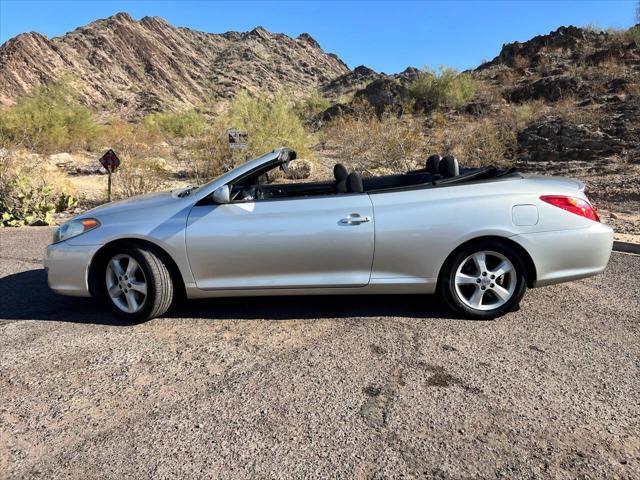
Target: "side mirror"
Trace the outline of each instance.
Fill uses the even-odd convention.
[[[218,188],[213,192],[212,197],[215,202],[219,204],[225,204],[230,203],[230,189],[228,185],[225,185]]]

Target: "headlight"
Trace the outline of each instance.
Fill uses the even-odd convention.
[[[86,218],[82,219],[72,220],[62,225],[54,232],[53,243],[57,243],[77,236],[94,229],[100,226],[100,222],[96,219],[92,218]]]

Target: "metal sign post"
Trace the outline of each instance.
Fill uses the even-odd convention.
[[[110,169],[108,171],[108,197],[107,201],[110,202],[111,202],[111,198],[112,182],[112,173]]]
[[[98,160],[101,164],[106,170],[108,174],[108,202],[112,201],[111,200],[112,180],[112,173],[115,172],[120,165],[120,160],[116,154],[111,148]]]

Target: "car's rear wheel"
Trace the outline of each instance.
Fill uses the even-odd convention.
[[[493,319],[518,308],[519,303],[526,290],[526,271],[524,263],[517,251],[506,243],[495,241],[487,241],[468,245],[460,249],[449,258],[443,269],[439,282],[441,293],[447,304],[454,310],[468,318],[481,319]]]
[[[145,248],[134,246],[126,246],[109,256],[105,265],[102,284],[103,295],[111,309],[119,318],[132,323],[147,320],[164,314],[170,306],[173,300],[174,292],[173,283],[166,263],[155,253]]]

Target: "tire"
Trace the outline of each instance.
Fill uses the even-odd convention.
[[[446,304],[453,310],[466,318],[482,320],[494,319],[519,308],[519,303],[526,290],[526,268],[519,252],[505,242],[497,241],[479,241],[462,247],[450,256],[443,267],[439,278],[438,289]],[[483,257],[485,268],[481,268]]]
[[[101,274],[98,279],[104,300],[116,316],[128,323],[139,323],[163,315],[172,304],[174,296],[174,285],[167,265],[159,255],[147,248],[134,245],[122,247],[108,255]]]

